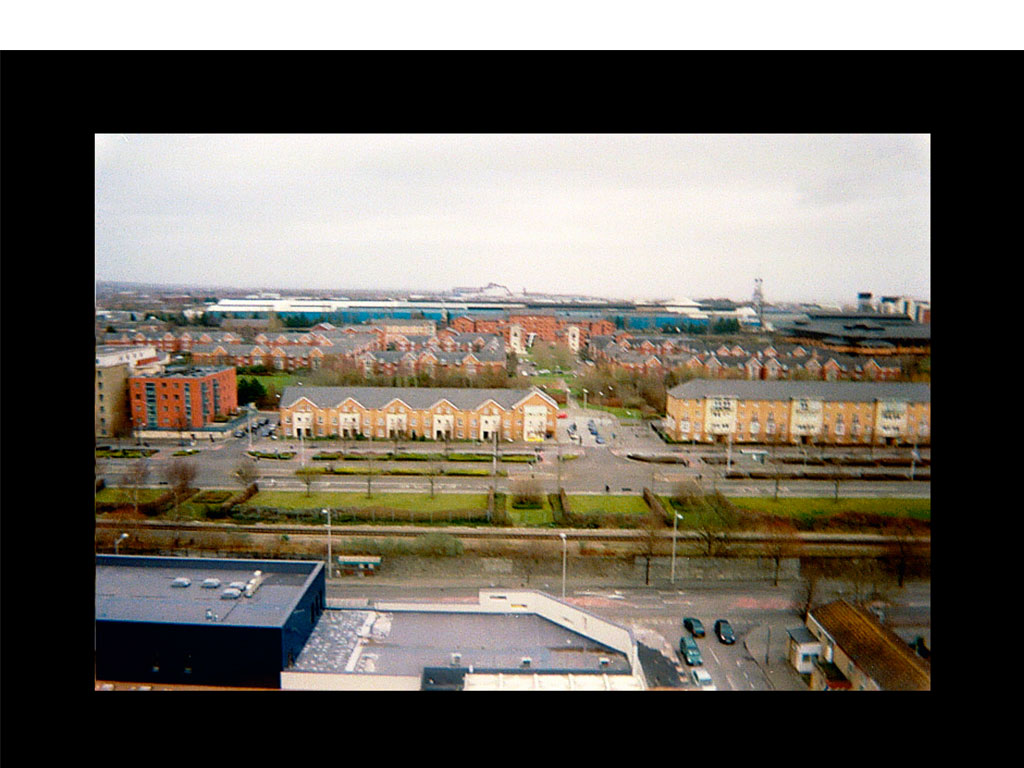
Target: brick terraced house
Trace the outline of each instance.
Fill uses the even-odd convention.
[[[931,444],[930,385],[925,383],[818,381],[760,381],[695,379],[678,385],[667,392],[664,426],[668,435],[674,440],[704,442],[745,442],[809,443],[836,445],[856,445]]]
[[[538,441],[554,434],[558,404],[539,389],[430,388],[412,387],[320,387],[290,386],[285,389],[280,402],[280,435],[284,437],[354,436],[358,435],[387,438],[399,435],[409,438],[424,436],[430,439],[465,439],[519,441]]]

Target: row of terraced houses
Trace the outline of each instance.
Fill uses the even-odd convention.
[[[687,370],[700,377],[763,380],[802,378],[826,380],[843,380],[891,381],[901,377],[900,362],[890,359],[848,355],[800,345],[768,344],[753,348],[745,347],[739,344],[722,344],[715,347],[708,347],[683,336],[659,336],[635,337],[626,332],[612,336],[594,337],[587,348],[593,360],[611,369],[643,374],[662,374],[670,370]]]
[[[923,383],[891,382],[752,381],[694,379],[668,390],[664,428],[672,440],[711,443],[727,442],[851,445],[931,444],[930,384]]]
[[[149,345],[166,352],[189,353],[193,364],[200,366],[264,367],[277,370],[319,369],[328,365],[341,366],[346,362],[368,374],[432,374],[440,369],[472,375],[485,370],[503,370],[507,359],[505,342],[500,335],[445,329],[434,334],[401,333],[387,328],[353,328],[337,329],[324,324],[303,332],[258,333],[250,342],[231,332],[166,334],[149,335],[142,333],[106,334],[103,343],[111,345]]]
[[[318,387],[292,386],[285,389],[280,402],[280,434],[291,437],[362,436],[383,439],[395,437],[411,438],[519,441],[539,441],[554,435],[558,406],[553,399],[537,388],[524,389],[430,388],[406,387]]]

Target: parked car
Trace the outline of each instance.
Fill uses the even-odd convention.
[[[595,434],[595,443],[601,445],[605,444],[605,440],[599,435]]]
[[[736,639],[735,634],[728,620],[720,619],[714,623],[714,630],[720,641],[724,644],[730,645],[735,643]]]
[[[567,413],[564,411],[562,411],[557,414],[557,418],[559,419],[563,419],[567,418]]]
[[[695,640],[688,635],[684,635],[680,638],[679,649],[680,654],[688,666],[698,666],[702,665],[702,656]]]
[[[236,430],[234,433],[234,437],[239,438],[243,437],[245,433],[243,430]]]
[[[682,623],[684,628],[695,638],[701,638],[705,637],[705,630],[702,623],[699,619],[692,617],[685,617]]]
[[[691,678],[695,685],[697,685],[700,690],[707,691],[716,691],[717,689],[713,682],[713,681],[708,672],[703,669],[696,669],[691,670]]]

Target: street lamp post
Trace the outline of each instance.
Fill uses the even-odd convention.
[[[671,573],[670,580],[674,585],[676,556],[676,542],[678,522],[682,517],[679,513],[675,513],[673,523],[673,544],[671,564]]]
[[[564,599],[566,595],[566,573],[567,551],[567,541],[565,533],[560,533],[559,536],[562,542],[563,549],[562,568],[562,598]]]
[[[115,555],[119,554],[119,546],[122,541],[126,540],[130,536],[126,533],[122,533],[115,539],[114,543]]]
[[[330,577],[332,569],[332,552],[331,548],[332,544],[331,539],[331,517],[330,510],[323,508],[322,513],[326,516],[327,530],[328,531],[327,538],[327,578]]]
[[[583,389],[583,408],[585,412],[587,408],[587,399],[588,389],[584,388]]]

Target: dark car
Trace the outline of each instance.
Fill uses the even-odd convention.
[[[724,644],[730,645],[735,643],[736,638],[733,629],[728,620],[720,619],[715,621],[714,630],[719,640]]]
[[[696,638],[703,638],[705,635],[705,630],[702,623],[699,619],[691,617],[687,617],[683,619],[683,627],[688,631]]]
[[[680,639],[679,648],[679,652],[688,666],[698,666],[702,665],[702,657],[699,649],[694,639],[684,634]]]

